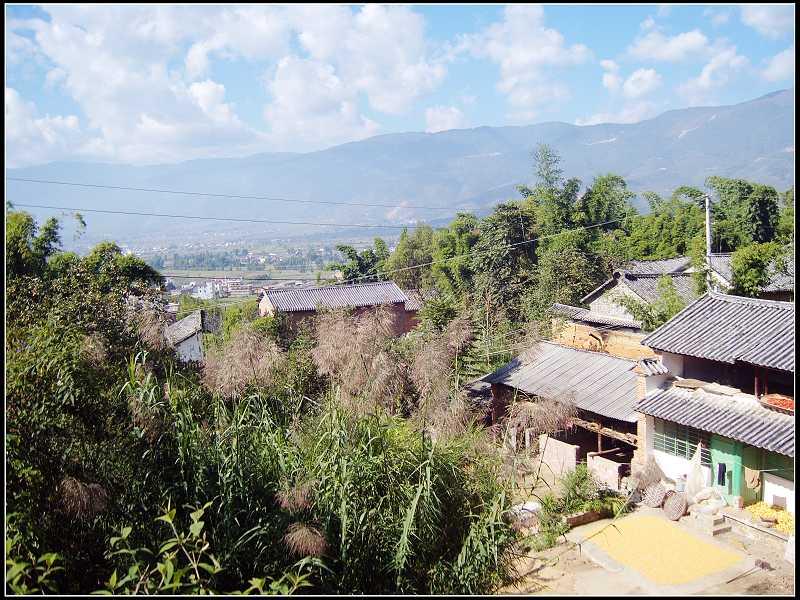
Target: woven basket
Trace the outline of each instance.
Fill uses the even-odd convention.
[[[653,508],[657,508],[661,506],[664,500],[666,493],[664,486],[659,483],[655,483],[646,487],[642,495],[642,501],[645,505]]]
[[[678,520],[686,513],[687,505],[685,494],[678,492],[668,491],[664,500],[663,507],[663,511],[668,518],[672,520]]]

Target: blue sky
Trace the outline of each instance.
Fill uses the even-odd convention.
[[[453,5],[227,6],[6,6],[6,145],[8,166],[21,166],[59,160],[94,160],[142,164],[273,151],[310,151],[378,134],[405,131],[430,131],[486,125],[514,125],[556,120],[578,124],[639,121],[684,106],[736,103],[794,85],[794,7],[790,5],[639,5],[577,6],[571,5],[457,6]]]

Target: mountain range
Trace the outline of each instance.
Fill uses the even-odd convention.
[[[390,205],[396,208],[289,203],[270,200],[234,199],[34,184],[7,180],[7,199],[15,203],[31,203],[99,209],[188,214],[205,216],[340,223],[403,224],[419,220],[445,224],[458,210],[472,210],[484,215],[496,202],[519,197],[516,186],[533,180],[531,152],[539,142],[549,144],[561,155],[564,175],[579,177],[587,186],[597,174],[612,172],[623,176],[633,191],[667,193],[682,184],[701,186],[709,175],[744,178],[772,185],[782,191],[794,184],[794,89],[780,91],[736,105],[677,109],[634,124],[599,124],[584,127],[555,121],[525,126],[481,127],[430,133],[390,133],[309,153],[266,153],[240,158],[217,158],[148,166],[78,162],[60,162],[5,171],[8,176],[129,187],[169,189],[224,194]],[[346,234],[347,229],[297,225],[230,223],[85,213],[91,237],[109,237],[124,242],[139,239],[185,239],[206,233],[271,237],[326,233]],[[54,211],[27,209],[41,217]],[[440,207],[433,210],[406,206]]]

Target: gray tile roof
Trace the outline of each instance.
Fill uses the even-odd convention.
[[[691,259],[685,255],[673,258],[656,260],[637,260],[631,261],[622,266],[619,270],[631,273],[657,275],[681,272],[687,269],[691,266]]]
[[[198,310],[168,326],[165,331],[165,336],[170,345],[174,346],[185,340],[195,334],[199,332],[203,331],[201,311]]]
[[[794,423],[794,416],[765,408],[752,396],[741,395],[731,396],[710,393],[704,390],[690,390],[672,387],[667,389],[657,390],[646,396],[636,407],[641,413],[731,438],[750,445],[794,457],[795,436]]]
[[[741,297],[709,292],[691,304],[666,323],[641,340],[643,344],[657,350],[703,358],[732,364],[739,361],[780,370],[794,372],[794,305],[790,303]]]
[[[658,280],[665,275],[646,274],[632,274],[626,272],[621,280],[624,284],[645,301],[649,303],[658,300],[661,294],[658,291]],[[690,302],[698,297],[695,289],[695,282],[692,274],[676,273],[666,275],[672,282],[678,295],[686,302]]]
[[[668,374],[669,372],[667,368],[663,364],[660,358],[645,358],[639,360],[637,364],[642,373],[646,376]]]
[[[417,311],[421,309],[425,301],[426,301],[436,296],[436,291],[434,290],[407,289],[402,291],[408,298],[405,303],[405,309],[408,311]]]
[[[635,329],[641,329],[641,322],[634,320],[629,320],[607,316],[593,312],[589,310],[573,306],[553,303],[553,312],[559,315],[578,321],[594,324],[605,325],[615,327],[625,327]]]
[[[794,277],[795,267],[793,254],[787,259],[787,269],[788,273],[779,272],[773,264],[770,268],[770,281],[764,286],[763,291],[767,292],[794,291]],[[732,282],[732,272],[731,263],[732,253],[715,253],[710,256],[710,260],[711,268],[725,280],[729,286]]]
[[[375,283],[344,285],[337,285],[289,290],[282,290],[266,289],[265,294],[276,310],[281,312],[314,311],[319,307],[330,308],[360,307],[396,303],[406,303],[409,299],[394,282],[379,282]]]
[[[518,389],[526,393],[552,399],[569,399],[579,408],[612,418],[634,423],[637,418],[635,411],[638,375],[634,370],[637,361],[624,359],[605,354],[576,349],[549,342],[538,342],[531,350],[483,379],[490,383],[501,384]]]

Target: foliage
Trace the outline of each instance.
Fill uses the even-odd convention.
[[[750,244],[734,252],[731,258],[732,284],[732,293],[745,296],[756,297],[768,283],[777,270],[776,262],[785,251],[780,245],[774,242],[760,244]]]
[[[337,249],[348,261],[328,264],[327,269],[342,272],[344,281],[355,283],[363,283],[376,282],[385,279],[383,273],[386,269],[385,264],[390,255],[388,248],[382,238],[374,238],[374,248],[367,248],[359,253],[356,249],[348,245],[337,245]]]
[[[779,198],[775,188],[742,180],[711,176],[706,181],[706,186],[713,190],[719,200],[712,207],[712,225],[713,249],[718,252],[730,252],[751,243],[765,243],[773,240],[777,232],[779,213]]]
[[[520,301],[524,292],[524,287],[531,282],[536,259],[534,236],[535,232],[534,220],[528,209],[520,203],[512,202],[498,205],[493,213],[484,219],[480,225],[480,236],[473,248],[472,261],[475,274],[473,296],[493,309],[506,311],[513,319],[520,314],[521,308]]]
[[[635,319],[640,321],[644,331],[652,331],[668,321],[685,307],[686,303],[679,295],[670,277],[665,275],[659,278],[657,285],[658,299],[650,303],[644,302],[632,297],[621,297],[617,301],[632,314]]]
[[[704,239],[704,211],[696,202],[685,200],[685,191],[680,188],[668,199],[663,199],[654,194],[648,195],[651,210],[648,214],[635,216],[628,220],[628,237],[620,241],[626,248],[627,258],[660,259],[688,254],[691,248],[692,240],[699,237]]]
[[[795,219],[794,208],[794,189],[790,187],[782,196],[779,211],[779,215],[776,236],[777,240],[783,243],[790,243],[794,241],[794,223]]]
[[[475,216],[465,213],[458,213],[448,227],[435,231],[433,255],[432,276],[437,289],[442,293],[460,297],[470,291],[474,273],[470,254],[479,236],[479,222]]]
[[[384,263],[390,277],[401,289],[421,289],[428,288],[432,285],[431,268],[431,263],[433,259],[434,231],[430,226],[419,226],[410,234],[404,229],[394,250]]]

